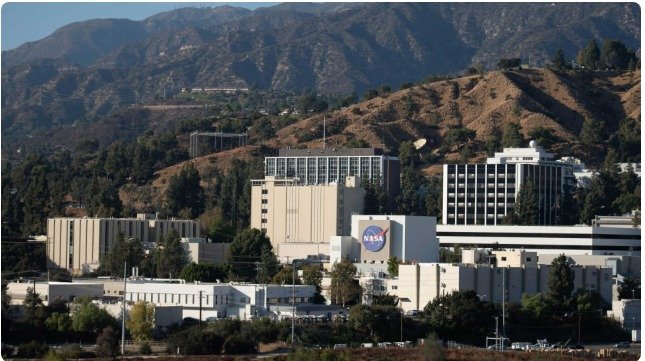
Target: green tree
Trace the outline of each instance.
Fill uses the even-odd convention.
[[[517,200],[515,204],[514,211],[516,218],[516,223],[522,225],[536,225],[540,224],[540,207],[539,200],[535,186],[531,180],[526,179],[523,183],[518,194]]]
[[[112,327],[116,328],[118,325],[117,320],[104,309],[99,307],[93,303],[89,297],[78,297],[72,306],[73,310],[71,315],[72,327],[74,331],[93,334],[96,334],[100,331],[108,327]]]
[[[189,282],[199,281],[204,282],[215,282],[219,279],[221,282],[225,281],[228,275],[228,270],[226,265],[217,265],[205,263],[197,264],[193,262],[184,267],[181,272],[179,277]]]
[[[371,182],[364,179],[362,187],[365,191],[364,200],[364,214],[379,215],[386,214],[388,210],[387,206],[388,202],[387,194],[380,185],[376,182]]]
[[[626,277],[623,282],[618,288],[618,299],[641,299],[641,287],[639,279],[630,277]]]
[[[325,111],[328,107],[328,103],[321,97],[311,91],[307,91],[298,98],[297,105],[300,114],[303,115],[311,113],[317,113]]]
[[[507,70],[515,68],[520,68],[521,64],[521,59],[519,58],[502,58],[497,62],[497,67],[502,70]]]
[[[323,276],[320,265],[316,264],[307,265],[302,268],[302,283],[306,285],[311,285],[315,287],[314,303],[323,303],[325,298],[321,296],[322,286],[322,282]]]
[[[59,335],[66,336],[72,329],[72,323],[71,318],[68,313],[55,312],[48,316],[45,322],[46,328],[49,333],[54,335],[58,334]]]
[[[180,212],[188,218],[194,218],[198,216],[203,212],[204,206],[204,199],[203,190],[200,184],[200,177],[199,173],[191,163],[180,170],[179,174],[175,175],[170,178],[168,187],[166,191],[166,200],[170,215],[179,216]]]
[[[580,208],[581,204],[580,200],[576,198],[577,189],[569,185],[565,184],[562,189],[562,192],[558,200],[557,209],[557,224],[562,225],[574,225],[578,223],[580,219]]]
[[[144,301],[139,301],[133,305],[126,323],[132,337],[138,342],[150,340],[152,337],[152,333],[154,326],[154,305],[151,304]]]
[[[227,262],[229,265],[229,279],[236,281],[251,281],[255,279],[256,272],[255,268],[257,262],[261,261],[262,250],[265,246],[272,247],[269,238],[261,231],[257,229],[246,229],[238,234],[230,244],[227,255]]]
[[[105,256],[101,258],[98,272],[101,274],[115,276],[122,275],[125,261],[129,267],[138,267],[141,263],[145,256],[141,243],[138,239],[134,238],[125,239],[124,235],[120,232],[119,232],[115,241],[109,246],[108,251]]]
[[[568,68],[569,66],[568,62],[566,58],[563,50],[559,48],[556,52],[552,60],[551,59],[552,66],[556,69],[560,70],[564,70]]]
[[[604,122],[596,119],[586,118],[583,123],[580,134],[581,140],[584,144],[590,146],[598,144],[603,141],[603,134]]]
[[[294,284],[297,285],[301,285],[302,282],[296,271],[295,277],[294,274],[293,265],[286,265],[280,269],[274,276],[270,282],[271,284],[286,285]]]
[[[601,63],[607,68],[619,70],[627,70],[632,62],[636,61],[636,56],[635,52],[627,48],[621,41],[608,39],[604,41],[600,57],[601,59]]]
[[[505,148],[512,147],[521,147],[525,142],[524,138],[521,132],[521,128],[519,124],[513,123],[508,123],[504,128],[501,141],[501,146]]]
[[[44,200],[49,198],[47,175],[47,169],[43,166],[33,168],[31,176],[32,180],[28,184],[23,197],[23,210],[24,218],[22,228],[22,233],[28,235],[36,235],[45,233],[45,221],[47,217],[48,209],[42,205]]]
[[[527,294],[523,294],[521,301],[521,306],[524,311],[531,315],[534,319],[543,321],[543,322],[552,316],[554,311],[551,303],[548,298],[547,298],[541,294],[537,294],[530,296]]]
[[[162,277],[169,276],[167,277],[172,277],[172,275],[178,276],[187,263],[187,261],[184,248],[181,243],[180,237],[176,230],[172,229],[157,251],[156,256],[157,274]]]
[[[34,288],[28,288],[23,304],[24,313],[23,317],[23,321],[32,327],[38,330],[42,330],[45,326],[45,322],[48,316],[46,307],[44,306],[41,298],[38,293],[34,292]]]
[[[538,126],[530,130],[528,134],[530,138],[534,140],[543,148],[548,150],[555,144],[563,140],[555,134],[552,129],[546,128]]]
[[[104,165],[104,168],[109,178],[113,180],[117,186],[125,184],[131,170],[132,164],[132,157],[128,146],[122,141],[117,141],[109,145]]]
[[[331,274],[331,297],[332,303],[346,307],[346,305],[358,303],[361,295],[361,289],[358,281],[354,279],[357,269],[350,261],[345,260],[339,263],[334,263]]]
[[[400,260],[395,256],[391,256],[388,260],[387,264],[388,266],[388,273],[390,277],[394,277],[398,276],[398,272]]]
[[[595,39],[592,39],[588,45],[578,53],[578,63],[590,69],[598,69],[601,64],[601,55],[600,50],[597,43]]]
[[[88,188],[88,192],[86,209],[88,214],[97,217],[120,217],[123,206],[118,194],[118,190],[114,182],[106,178],[93,177]]]
[[[641,150],[641,141],[640,136],[641,132],[640,127],[640,122],[630,117],[629,117],[622,120],[619,125],[617,132],[610,137],[610,144],[618,153],[620,160],[627,162],[640,162]]]
[[[367,89],[363,95],[363,100],[369,100],[374,98],[378,96],[379,94],[378,90],[374,89]]]
[[[257,282],[266,284],[270,282],[273,277],[278,273],[280,266],[279,262],[276,256],[273,252],[270,244],[264,244],[261,251],[258,273]]]
[[[210,330],[201,330],[197,327],[192,327],[170,335],[167,340],[167,352],[174,354],[178,353],[184,355],[199,355],[220,354],[222,350],[222,346],[226,337]]]
[[[574,287],[574,273],[571,267],[569,259],[565,255],[561,255],[553,260],[551,264],[547,280],[547,297],[557,310],[561,312],[567,309]]]

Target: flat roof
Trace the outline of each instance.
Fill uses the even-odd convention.
[[[279,157],[300,157],[323,156],[379,156],[384,154],[383,150],[379,148],[320,148],[298,149],[285,148],[279,150]]]

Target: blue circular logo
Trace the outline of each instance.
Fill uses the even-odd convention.
[[[380,251],[384,247],[386,240],[386,234],[389,228],[384,230],[382,228],[375,225],[371,225],[366,227],[362,235],[362,242],[369,251],[376,252]]]

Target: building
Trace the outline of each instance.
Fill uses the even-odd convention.
[[[614,318],[620,322],[625,330],[641,330],[641,299],[624,299],[622,300],[615,300],[611,302],[612,308],[611,310],[607,312],[607,316]]]
[[[136,218],[50,218],[47,222],[47,246],[48,268],[61,268],[66,269],[73,274],[81,274],[90,272],[98,267],[101,258],[109,251],[110,247],[120,234],[127,238],[135,238],[145,243],[149,243],[164,239],[174,230],[182,237],[199,237],[201,232],[199,222],[193,220],[157,219],[155,215],[143,214],[138,214]]]
[[[573,185],[574,181],[573,172],[569,163],[555,161],[553,155],[540,148],[535,141],[531,141],[529,148],[504,148],[503,152],[497,153],[484,164],[443,164],[443,216],[442,223],[448,225],[500,225],[502,220],[513,211],[518,194],[525,182],[529,181],[533,183],[540,200],[540,213],[539,224],[544,225],[557,224],[557,204],[565,185]]]
[[[641,272],[641,256],[611,255],[584,255],[566,254],[572,264],[583,266],[592,266],[612,269],[612,276],[616,277],[618,275],[634,277],[640,278]],[[553,260],[562,254],[540,254],[538,257],[538,263],[543,264],[551,264]]]
[[[262,230],[270,239],[274,250],[283,261],[287,258],[305,258],[309,255],[318,255],[322,249],[327,253],[330,237],[338,235],[350,235],[350,218],[353,213],[363,212],[364,191],[356,177],[346,177],[343,182],[337,182],[314,184],[306,184],[296,178],[281,179],[271,176],[261,180],[252,180],[251,199],[251,227]],[[324,244],[324,248],[319,248],[319,244]]]
[[[222,264],[226,262],[226,254],[229,247],[229,243],[210,243],[206,238],[200,238],[191,237],[187,238],[182,238],[181,242],[189,262],[200,264],[201,263]]]
[[[24,301],[28,289],[34,289],[45,305],[58,301],[63,302],[69,302],[73,301],[78,297],[86,296],[96,300],[102,299],[104,291],[103,284],[91,281],[75,282],[36,282],[36,285],[32,282],[11,282],[7,283],[7,295],[11,297],[11,304],[18,305],[22,305]]]
[[[641,248],[641,228],[576,226],[523,226],[439,225],[437,228],[437,235],[441,247],[483,248],[494,249],[522,249],[529,251],[537,252],[538,256],[545,254],[589,255],[613,255],[640,256]]]
[[[538,264],[534,266],[516,267],[498,267],[488,264],[415,263],[399,265],[399,274],[397,278],[387,279],[386,290],[381,292],[397,296],[401,301],[403,311],[420,310],[436,298],[456,291],[475,290],[482,300],[501,303],[505,291],[507,302],[520,302],[523,294],[533,295],[540,293],[546,295],[547,291],[547,282],[550,266]],[[607,303],[611,302],[612,296],[612,282],[611,269],[594,267],[572,266],[575,275],[574,282],[574,289],[582,289],[598,292]]]
[[[400,192],[400,162],[398,158],[384,155],[383,149],[373,148],[324,148],[320,149],[280,149],[277,157],[265,157],[265,177],[273,177],[277,180],[286,179],[298,179],[303,185],[315,185],[344,182],[345,178],[349,176],[355,176],[362,181],[369,181],[375,184],[380,184],[387,194],[390,209],[394,209],[396,198]]]

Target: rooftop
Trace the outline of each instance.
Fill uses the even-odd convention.
[[[284,148],[279,150],[279,157],[297,157],[326,156],[379,156],[384,154],[383,150],[379,148],[321,148],[299,149]]]

